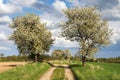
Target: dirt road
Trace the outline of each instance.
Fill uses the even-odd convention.
[[[68,65],[65,64],[65,65],[54,64],[53,66],[55,66],[51,68],[44,74],[43,75],[39,80],[51,80],[51,76],[53,72],[56,68],[57,67],[63,67],[65,69],[65,73],[62,73],[66,75],[64,76],[69,80],[75,80],[74,77],[74,76],[71,70]]]
[[[42,77],[38,80],[50,80],[52,74],[55,69],[55,67],[51,67],[46,73],[42,75]]]
[[[17,66],[21,66],[26,64],[28,62],[0,62],[0,72],[4,72],[5,71],[16,67]]]

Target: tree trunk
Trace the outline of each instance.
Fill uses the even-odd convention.
[[[86,65],[85,64],[85,58],[87,57],[82,56],[82,66]]]
[[[35,62],[37,62],[38,61],[37,56],[37,54],[35,54]]]

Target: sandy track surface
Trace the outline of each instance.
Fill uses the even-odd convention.
[[[0,72],[4,72],[5,71],[16,67],[17,66],[21,66],[26,64],[28,62],[0,62]]]
[[[65,73],[62,73],[66,75],[64,76],[68,79],[66,80],[75,80],[74,77],[74,76],[71,70],[68,65],[64,64],[66,65],[53,64],[54,67],[51,68],[44,74],[42,76],[39,80],[51,80],[51,76],[53,72],[56,68],[57,67],[63,67],[65,69]]]
[[[42,77],[38,80],[51,80],[51,76],[53,72],[55,69],[55,67],[51,67],[46,73],[42,75]]]
[[[75,80],[74,77],[74,76],[70,68],[69,69],[69,65],[64,64],[62,65],[54,64],[55,67],[58,67],[59,66],[64,68],[65,70],[65,77],[69,80]]]
[[[65,77],[69,80],[75,80],[74,77],[74,76],[70,68],[65,68]]]

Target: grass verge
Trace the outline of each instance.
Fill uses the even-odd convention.
[[[86,63],[89,64],[84,67],[82,67],[79,65],[71,66],[71,68],[76,78],[76,80],[120,80],[120,64],[108,63]]]
[[[47,71],[50,67],[51,66],[46,63],[33,63],[31,64],[27,64],[24,66],[19,66],[13,69],[0,73],[0,80],[39,80],[40,76]]]
[[[65,73],[64,75],[65,71],[64,68],[61,68],[60,67],[56,68],[53,72],[52,77],[51,75],[51,80],[67,80],[67,78],[65,78]]]

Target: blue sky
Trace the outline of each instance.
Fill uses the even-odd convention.
[[[72,42],[68,40],[65,40],[65,38],[61,38],[59,34],[60,32],[60,27],[57,25],[65,19],[65,16],[62,10],[65,9],[73,7],[79,7],[92,6],[96,6],[98,10],[98,11],[104,16],[102,17],[107,19],[109,24],[109,28],[113,29],[113,34],[110,39],[111,43],[110,45],[104,48],[101,48],[97,55],[95,56],[100,57],[113,57],[120,56],[120,0],[0,0],[0,53],[4,53],[6,56],[9,55],[17,55],[18,53],[16,46],[15,44],[14,46],[14,42],[8,40],[9,36],[11,35],[13,31],[8,27],[11,22],[12,24],[12,19],[16,17],[17,16],[21,16],[27,13],[34,13],[40,16],[42,22],[47,22],[47,28],[52,32],[53,36],[54,39],[55,37],[55,41],[52,48],[51,48],[49,53],[56,49],[70,49],[73,54],[74,54],[77,52],[78,48],[78,43],[76,42]]]

